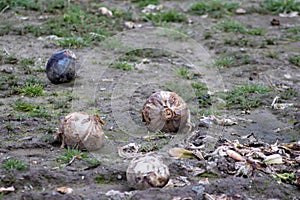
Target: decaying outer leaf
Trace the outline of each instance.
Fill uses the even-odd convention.
[[[57,190],[57,191],[63,194],[68,194],[73,193],[74,190],[72,188],[66,187],[59,187],[55,189]]]
[[[235,151],[231,150],[227,150],[226,152],[228,156],[234,159],[235,160],[240,161],[244,161],[245,160],[240,154]]]
[[[82,150],[89,150],[91,151],[96,150],[102,147],[104,142],[104,133],[102,127],[104,124],[103,120],[97,115],[89,115],[84,112],[74,112],[69,114],[61,120],[61,125],[58,130],[56,134],[55,139],[62,141],[62,148],[66,146],[73,148],[78,148]]]
[[[0,187],[0,194],[3,193],[11,192],[15,191],[15,190],[14,186],[10,186],[12,187],[5,187],[7,188],[3,187]]]
[[[264,160],[265,163],[270,164],[282,164],[283,162],[282,156],[278,154],[274,154],[272,155],[266,156]]]
[[[169,170],[167,165],[165,165],[161,159],[159,157],[151,155],[146,155],[146,156],[135,158],[131,161],[127,169],[126,173],[127,181],[130,187],[137,189],[146,189],[152,187],[163,187],[168,183],[170,176]]]
[[[173,156],[171,157],[182,158],[193,158],[194,156],[192,151],[187,150],[183,148],[173,148],[169,150],[169,155]]]
[[[194,153],[193,151],[190,151],[183,148],[173,148],[169,150],[169,155],[173,156],[171,157],[180,158],[198,158]]]
[[[113,15],[112,11],[105,7],[100,7],[98,10],[98,12],[109,17],[112,17]]]
[[[140,148],[140,145],[138,145],[135,143],[130,143],[126,145],[121,147],[118,147],[118,153],[120,157],[125,158],[134,158],[142,155],[143,154],[139,153],[138,152]]]
[[[173,92],[165,91],[161,91],[153,94],[147,99],[143,107],[142,112],[143,121],[146,122],[146,126],[147,126],[149,130],[154,132],[157,131],[172,132],[174,133],[187,126],[190,126],[190,113],[185,102],[180,96]]]

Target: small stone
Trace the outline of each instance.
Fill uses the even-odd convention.
[[[235,12],[237,13],[235,14],[245,14],[246,12],[246,10],[242,8],[238,8]]]
[[[73,193],[74,190],[72,188],[66,187],[60,187],[55,190],[63,194],[69,194]]]
[[[125,26],[129,29],[134,29],[136,26],[134,22],[128,21],[126,23],[125,21]]]
[[[271,22],[271,25],[274,26],[279,26],[280,25],[280,21],[277,19],[273,18]]]
[[[200,198],[202,198],[204,193],[205,188],[204,187],[200,185],[201,186],[196,186],[192,187],[192,189],[195,193],[196,191],[197,196]]]
[[[111,11],[105,7],[100,7],[98,10],[98,12],[102,14],[103,15],[105,15],[109,17],[112,17],[113,15],[112,11]]]

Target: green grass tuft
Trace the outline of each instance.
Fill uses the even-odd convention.
[[[61,156],[57,157],[58,162],[64,163],[68,163],[73,157],[78,156],[78,158],[86,159],[88,157],[87,154],[87,153],[81,151],[75,148],[68,148],[67,151],[63,152]]]
[[[296,66],[300,67],[300,55],[296,55],[298,56],[290,56],[289,58],[289,62],[295,65]]]
[[[179,12],[175,10],[170,10],[170,11],[158,13],[151,13],[147,14],[144,16],[146,21],[151,21],[156,24],[160,24],[166,22],[185,22],[187,20],[187,16],[186,18],[185,14]]]
[[[123,62],[116,62],[112,64],[113,68],[118,69],[120,69],[126,71],[131,71],[135,69],[135,68],[134,66],[130,64],[125,61]]]
[[[25,85],[23,86],[19,86],[14,88],[14,89],[16,92],[26,96],[34,97],[38,96],[42,96],[44,94],[43,90],[44,86],[39,84],[35,84],[25,83]]]
[[[31,111],[38,108],[37,107],[37,106],[28,102],[20,100],[21,99],[19,99],[15,101],[14,105],[14,109],[17,111],[27,112]]]
[[[268,87],[263,86],[255,84],[248,84],[250,85],[246,85],[239,87],[233,88],[233,90],[228,93],[227,94],[225,98],[227,105],[227,107],[231,108],[242,109],[248,109],[255,108],[261,105],[261,98],[260,100],[261,95],[268,93],[271,89]]]
[[[131,0],[132,3],[136,3],[138,4],[137,7],[139,8],[143,8],[151,4],[154,5],[158,5],[160,4],[158,0]]]
[[[191,84],[192,88],[194,89],[195,95],[198,101],[200,107],[203,108],[210,106],[212,103],[212,99],[211,99],[209,94],[208,93],[208,89],[206,85],[204,84],[202,84],[195,82]]]
[[[265,30],[258,28],[260,29],[250,28],[245,28],[247,27],[239,22],[232,20],[231,20],[228,19],[223,21],[217,25],[217,28],[225,32],[231,32],[245,34],[257,36],[260,36],[265,34]]]
[[[216,18],[220,18],[224,16],[225,15],[229,15],[233,13],[238,7],[238,3],[233,3],[228,1],[216,0],[213,0],[209,1],[201,1],[194,4],[190,7],[189,11],[193,14],[200,15],[209,14],[211,17]]]
[[[176,69],[175,72],[176,74],[184,78],[189,79],[190,73],[189,69],[185,68],[180,68],[182,69]]]
[[[8,158],[10,159],[6,160],[2,166],[5,170],[9,170],[18,169],[16,170],[22,171],[26,170],[27,167],[26,166],[22,161],[12,158]]]
[[[44,106],[38,105],[33,104],[26,101],[24,101],[19,99],[17,100],[16,100],[13,106],[16,111],[26,112],[30,117],[49,117],[51,116],[47,109]]]
[[[300,12],[300,2],[296,0],[265,0],[261,5],[262,8],[271,12],[275,14],[284,13],[285,13],[294,12],[292,11]]]

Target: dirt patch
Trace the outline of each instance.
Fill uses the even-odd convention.
[[[300,195],[299,186],[299,138],[300,134],[299,103],[300,94],[299,53],[299,17],[281,17],[259,6],[262,1],[249,2],[244,0],[238,5],[248,12],[244,15],[238,15],[225,6],[221,14],[207,10],[208,15],[197,15],[189,9],[195,2],[159,1],[163,7],[155,7],[152,15],[145,15],[144,7],[132,1],[86,2],[58,2],[52,4],[41,1],[37,6],[13,4],[7,8],[0,3],[1,12],[0,37],[1,52],[0,57],[0,135],[0,187],[14,187],[15,191],[8,193],[0,193],[0,199],[298,199]],[[146,100],[154,91],[167,90],[176,92],[187,102],[191,115],[192,130],[177,134],[149,133],[142,121],[141,110]],[[85,111],[91,114],[98,114],[105,122],[104,128],[106,143],[101,150],[94,152],[78,152],[72,149],[61,149],[60,144],[53,139],[61,119],[72,111]],[[120,158],[117,148],[130,143],[140,144],[139,153],[153,153],[162,157],[170,169],[171,181],[165,188],[154,188],[138,191],[128,187],[126,179],[126,170],[130,159]],[[52,54],[63,48],[70,48],[77,57],[77,78],[71,83],[55,85],[48,80],[45,71],[45,64]],[[202,157],[176,159],[167,153],[173,147],[202,152]],[[263,157],[251,161],[250,150],[268,155],[276,154],[281,156],[283,163],[267,164]],[[248,159],[238,161],[224,153],[227,149],[237,151]],[[96,10],[101,6],[106,6],[113,11],[113,17],[102,15]],[[74,189],[73,194],[61,194],[56,189],[63,186]],[[280,26],[271,26],[271,19],[279,19]],[[134,30],[124,23],[128,21],[134,22]]]

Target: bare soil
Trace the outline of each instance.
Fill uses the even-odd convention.
[[[177,27],[187,33],[189,38],[201,45],[211,58],[215,59],[227,52],[236,52],[237,56],[249,55],[249,61],[235,66],[219,68],[215,67],[212,71],[223,85],[219,88],[229,91],[234,87],[246,84],[262,84],[270,86],[285,86],[294,90],[299,94],[286,99],[281,99],[280,103],[290,103],[294,105],[284,109],[272,109],[271,104],[275,96],[282,94],[276,89],[265,95],[259,96],[262,102],[259,107],[248,110],[222,108],[217,110],[218,115],[225,117],[238,117],[246,119],[233,126],[212,125],[207,128],[199,125],[202,115],[200,111],[206,109],[199,107],[197,99],[189,95],[191,89],[185,86],[194,81],[176,75],[173,70],[190,64],[189,57],[198,56],[186,50],[195,48],[189,39],[179,38],[169,33],[162,34],[155,38],[151,35],[147,38],[146,29],[155,26],[148,22],[136,22],[143,27],[130,30],[124,29],[124,33],[105,41],[121,40],[128,43],[121,45],[108,44],[104,42],[94,46],[72,49],[78,59],[79,72],[75,82],[53,86],[47,78],[45,71],[45,64],[50,55],[62,49],[53,40],[41,40],[30,34],[11,32],[0,36],[1,51],[7,52],[19,59],[34,58],[34,71],[27,75],[19,63],[0,62],[0,78],[5,80],[0,87],[0,167],[9,157],[21,160],[27,167],[25,171],[0,169],[0,187],[14,186],[15,191],[2,195],[0,199],[157,199],[210,199],[203,194],[226,195],[226,199],[300,199],[300,187],[289,183],[280,182],[269,174],[258,171],[251,177],[236,176],[222,172],[222,168],[208,169],[209,161],[192,159],[174,159],[167,154],[168,150],[173,147],[187,147],[189,135],[198,133],[200,138],[198,142],[205,145],[205,152],[213,152],[223,139],[236,140],[246,144],[250,139],[242,136],[252,134],[256,142],[268,144],[298,142],[300,135],[300,117],[299,110],[300,78],[299,67],[289,62],[289,57],[300,54],[300,42],[296,40],[285,40],[288,28],[299,26],[300,17],[282,18],[276,15],[252,13],[241,15],[234,15],[227,18],[239,21],[247,27],[260,28],[266,31],[265,36],[247,36],[237,33],[227,33],[219,30],[215,31],[215,26],[224,19],[203,18],[189,14],[187,10],[191,3],[178,1],[161,1],[166,10],[172,8],[186,13],[193,23],[170,23],[171,28]],[[68,149],[61,149],[60,144],[53,139],[61,118],[72,111],[86,111],[98,113],[106,123],[104,129],[107,141],[103,149],[97,152],[87,152],[89,157],[99,160],[99,164],[94,165],[83,159],[77,159],[71,164],[65,167],[57,159]],[[191,118],[195,128],[190,132],[173,135],[171,140],[164,138],[149,142],[144,140],[142,136],[154,134],[148,132],[141,119],[141,108],[147,97],[155,91],[165,89],[175,90],[186,100],[191,111]],[[130,160],[118,157],[117,147],[135,142],[143,145],[163,157],[170,169],[172,179],[186,176],[187,182],[181,186],[168,188],[155,188],[139,191],[135,191],[127,186],[126,177],[126,169]],[[181,43],[180,47],[168,54],[149,57],[147,61],[136,63],[138,69],[131,71],[125,71],[109,67],[111,63],[130,51],[129,45],[139,48],[141,32],[148,45],[155,39],[158,47],[170,39],[170,43]],[[18,13],[12,9],[0,14],[2,28],[6,22],[15,27],[24,27],[28,24],[43,24],[35,11],[25,11]],[[15,85],[22,85],[27,78],[32,76],[45,83],[44,96],[30,97],[12,92]],[[18,99],[25,100],[37,105],[46,105],[50,117],[31,117],[22,115],[15,108],[14,104]],[[127,9],[133,5],[128,1],[109,1],[102,4],[111,8]],[[196,80],[206,84],[210,77],[205,79],[209,70],[202,66],[189,68],[191,72],[204,74]],[[243,46],[224,44],[225,39],[240,40],[246,37],[250,40],[249,44]],[[204,168],[207,176],[195,176],[188,170],[190,166]],[[55,189],[63,186],[70,187],[75,191],[71,194],[61,194]],[[241,3],[246,10],[259,4],[255,1]],[[270,22],[273,18],[280,19],[281,26],[271,26]],[[299,161],[287,172],[296,172],[300,166]],[[112,190],[121,192],[111,196],[106,193]],[[268,38],[274,38],[274,44],[265,43]],[[134,8],[132,12],[140,13],[140,9]],[[271,52],[276,54],[275,58],[270,57]],[[209,32],[213,32],[209,37],[205,37]],[[208,135],[214,138],[204,139]]]

